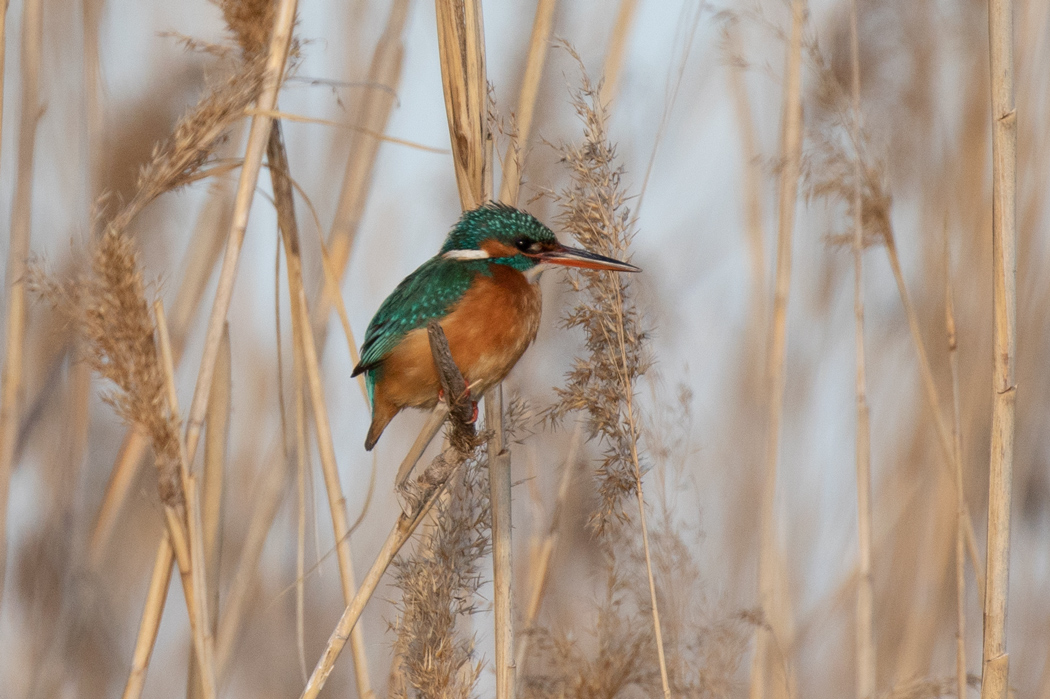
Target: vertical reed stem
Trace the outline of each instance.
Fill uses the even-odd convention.
[[[1010,518],[1016,390],[1014,371],[1016,340],[1016,242],[1015,237],[1016,119],[1013,78],[1013,5],[1012,0],[989,0],[989,33],[991,80],[993,179],[992,253],[993,263],[993,405],[990,458],[986,582],[984,602],[984,618],[982,699],[1007,699],[1009,658],[1006,648],[1006,624],[1009,560]]]
[[[24,344],[27,318],[25,288],[26,259],[29,255],[36,129],[42,112],[39,95],[39,79],[42,48],[43,0],[26,0],[23,6],[21,52],[21,96],[17,175],[12,209],[6,280],[7,316],[6,352],[0,392],[0,604],[3,596],[3,583],[6,572],[6,521],[10,481],[15,459],[21,413]],[[3,58],[7,4],[5,0],[0,25],[0,94],[3,90]]]
[[[791,250],[800,168],[802,137],[801,69],[802,61],[802,34],[806,12],[806,0],[792,0],[792,23],[785,69],[782,124],[781,169],[779,183],[777,257],[773,313],[769,337],[768,368],[769,394],[765,474],[760,517],[759,600],[766,623],[757,629],[750,681],[750,699],[761,699],[765,696],[766,678],[775,628],[769,625],[776,596],[776,566],[780,565],[778,560],[775,521],[775,509],[779,442],[785,383],[786,324],[791,272]]]
[[[856,362],[856,407],[857,411],[856,464],[859,560],[856,617],[856,646],[857,660],[856,693],[858,699],[873,699],[876,685],[876,659],[874,625],[874,603],[872,561],[872,510],[870,448],[870,418],[866,395],[866,370],[864,337],[863,253],[863,165],[860,152],[854,151],[854,164],[853,224],[854,296]],[[852,70],[853,148],[858,149],[861,141],[860,73],[858,18],[857,0],[851,0],[850,27]]]

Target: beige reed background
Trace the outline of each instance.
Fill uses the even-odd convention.
[[[369,599],[320,696],[531,697],[1050,697],[1050,373],[1050,290],[1047,194],[1050,177],[1050,3],[1035,1],[830,0],[457,2],[452,0],[147,2],[16,0],[4,14],[0,146],[0,252],[5,262],[0,439],[0,695],[7,697],[295,697],[301,694],[359,584],[393,538],[412,536]],[[546,272],[540,337],[502,386],[512,511],[490,489],[485,451],[448,455],[460,469],[436,491],[396,496],[393,477],[427,416],[400,415],[371,455],[362,450],[369,410],[350,372],[369,319],[395,284],[433,254],[475,190],[520,203],[569,241],[628,257],[645,272],[621,281]],[[512,522],[496,538],[512,596],[494,592],[488,521]],[[453,162],[447,104],[464,133]],[[432,444],[417,472],[440,452]]]

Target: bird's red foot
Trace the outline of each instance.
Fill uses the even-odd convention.
[[[478,405],[476,401],[472,401],[472,413],[470,421],[469,419],[469,424],[475,424],[478,418],[479,414]],[[469,388],[468,391],[469,394]]]

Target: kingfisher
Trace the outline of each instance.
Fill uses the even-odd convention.
[[[370,452],[391,420],[405,407],[432,409],[439,400],[440,382],[430,349],[426,326],[430,320],[438,320],[447,338],[451,355],[473,395],[480,395],[503,380],[536,337],[541,316],[540,272],[553,265],[599,270],[639,272],[638,266],[561,244],[551,230],[532,215],[508,205],[492,202],[465,212],[448,235],[440,251],[402,281],[383,302],[368,326],[358,363],[351,376],[364,373],[373,415],[364,446]],[[477,402],[472,403],[476,419]]]

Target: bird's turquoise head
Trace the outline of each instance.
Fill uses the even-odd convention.
[[[562,245],[551,230],[530,214],[504,204],[490,203],[464,213],[445,241],[440,253],[445,259],[468,260],[486,260],[491,263],[500,264],[525,272],[553,264],[591,269],[636,272],[641,271],[633,265],[575,248]]]

